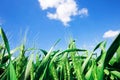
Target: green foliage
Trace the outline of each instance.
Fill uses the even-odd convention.
[[[17,79],[14,67],[11,61],[10,60],[9,69],[8,75],[10,75],[10,76],[9,80],[17,80]]]
[[[9,42],[7,38],[5,33],[1,27],[0,30],[0,34],[4,44],[0,44],[0,80],[119,80],[120,78],[120,33],[106,51],[106,41],[103,41],[98,44],[94,49],[93,51],[89,51],[84,49],[80,49],[76,47],[76,45],[75,40],[71,40],[69,44],[67,49],[62,51],[63,50],[54,50],[54,48],[56,45],[60,40],[57,41],[49,51],[47,51],[43,49],[37,49],[39,50],[32,48],[26,49],[24,44],[18,47],[13,50],[10,50]],[[97,57],[94,56],[95,52],[99,48],[101,52],[99,56]],[[17,52],[20,55],[14,59],[11,58],[13,53]],[[28,50],[31,54],[32,53],[30,57],[25,55],[27,52]],[[34,59],[34,55],[36,54],[36,59]],[[80,54],[82,53],[83,55]],[[86,54],[87,52],[87,56]]]

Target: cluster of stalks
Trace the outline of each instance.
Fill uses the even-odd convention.
[[[7,38],[5,33],[1,27],[0,29],[0,34],[2,41],[0,45],[0,80],[120,80],[120,33],[115,39],[107,50],[106,49],[106,41],[103,41],[98,44],[93,50],[89,51],[84,49],[80,49],[76,47],[76,44],[74,40],[71,40],[69,44],[67,49],[62,51],[60,50],[54,50],[55,45],[59,42],[59,40],[53,45],[49,51],[48,51],[41,49],[28,48],[26,49],[24,44],[22,44],[18,47],[13,50],[10,50],[10,46]],[[13,59],[12,58],[13,54],[15,53],[17,52],[19,56]],[[94,56],[99,53],[96,53],[99,48],[100,54],[99,56]],[[30,54],[31,55],[25,56],[25,55],[28,51]],[[42,53],[42,57],[41,55]]]

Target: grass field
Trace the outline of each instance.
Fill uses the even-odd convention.
[[[2,41],[0,45],[0,80],[120,80],[120,33],[116,38],[111,44],[108,49],[107,51],[106,48],[106,41],[103,41],[98,44],[93,50],[89,51],[84,49],[80,49],[76,47],[76,44],[74,40],[72,39],[71,39],[67,49],[62,51],[60,50],[54,50],[54,48],[57,44],[59,41],[59,40],[53,45],[49,51],[47,51],[43,49],[26,48],[24,44],[22,44],[18,47],[13,50],[10,50],[10,46],[7,38],[5,33],[1,27],[0,29],[0,33]],[[12,58],[12,57],[15,52],[18,52],[19,56],[13,59]],[[100,54],[99,56],[95,56],[99,53],[96,53],[99,48],[100,52]],[[28,56],[25,56],[25,55],[27,52],[32,53]],[[41,52],[42,54],[44,56],[41,56]],[[35,55],[35,60],[34,58]]]

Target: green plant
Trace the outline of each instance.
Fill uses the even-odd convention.
[[[97,45],[93,51],[83,50],[85,49],[79,49],[77,48],[74,40],[72,38],[69,44],[67,49],[62,51],[60,50],[53,50],[56,45],[60,40],[57,41],[49,51],[48,51],[41,49],[36,49],[32,48],[26,49],[24,44],[18,47],[13,50],[10,50],[9,42],[7,38],[5,33],[1,27],[0,30],[0,34],[4,44],[0,44],[0,80],[119,80],[120,78],[120,34],[119,34],[108,49],[107,51],[106,48],[106,41],[101,42]],[[11,58],[15,51],[19,52],[19,56],[16,58],[12,60]],[[101,50],[101,54],[97,57],[93,57],[97,49],[99,49]],[[31,53],[30,57],[24,55],[28,52],[27,51],[31,52]],[[34,53],[36,53],[36,59],[34,59]],[[79,54],[81,53],[84,53],[84,55]],[[43,54],[43,56],[39,56],[42,54]],[[88,55],[85,54],[87,53]]]

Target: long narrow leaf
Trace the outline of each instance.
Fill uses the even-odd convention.
[[[0,29],[0,34],[4,42],[6,48],[9,56],[10,56],[10,60],[11,60],[10,49],[8,40],[5,33],[1,27]]]
[[[120,79],[120,72],[116,71],[111,71],[111,75],[112,74]]]
[[[93,54],[93,52],[90,52],[92,53],[88,56],[90,57],[87,57],[82,65],[82,72],[83,74],[84,70],[86,67]]]
[[[119,34],[111,45],[107,51],[106,57],[105,60],[105,65],[109,63],[110,60],[113,56],[119,47],[120,45],[120,32]]]
[[[30,74],[30,73],[32,66],[33,58],[33,54],[31,54],[30,59],[27,65],[25,73],[25,78],[23,79],[27,80]]]
[[[17,79],[14,67],[11,61],[10,60],[9,70],[10,68],[8,76],[9,74],[10,76],[10,80],[17,80]]]
[[[45,68],[48,69],[45,67],[48,67],[48,65],[50,62],[50,58],[52,51],[56,45],[60,40],[60,38],[51,48],[45,57],[42,61],[40,65],[38,67],[36,71],[35,80],[38,80],[40,76],[42,76],[43,73]],[[38,74],[39,74],[39,75],[38,76]]]

